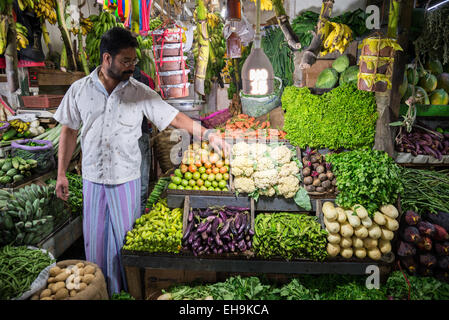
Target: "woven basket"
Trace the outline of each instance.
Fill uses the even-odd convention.
[[[154,139],[154,143],[155,155],[163,173],[164,173],[171,169],[175,166],[172,162],[170,158],[171,151],[174,146],[180,142],[178,141],[170,141],[170,137],[174,129],[166,129],[158,134]]]

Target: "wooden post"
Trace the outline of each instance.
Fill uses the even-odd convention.
[[[379,116],[376,125],[376,131],[375,138],[374,149],[387,152],[392,158],[394,154],[394,150],[393,141],[391,133],[391,129],[389,125],[390,121],[390,110],[389,106],[390,102],[391,90],[386,92],[376,92],[375,97],[376,97],[377,109]]]
[[[73,71],[77,71],[77,65],[75,55],[71,41],[69,32],[66,25],[65,20],[65,5],[63,0],[55,0],[57,17],[58,25],[59,30],[60,30],[63,41],[63,45],[65,46],[70,70]]]
[[[7,14],[6,18],[8,22],[7,39],[6,37],[7,44],[4,55],[5,55],[6,73],[9,91],[14,94],[19,88],[18,69],[17,42],[16,39],[17,35],[16,32],[15,21],[12,15],[12,4],[8,4],[6,10]]]

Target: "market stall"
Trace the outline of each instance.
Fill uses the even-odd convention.
[[[333,299],[337,297],[314,287],[307,277],[314,276],[354,289],[359,295],[344,293],[345,299],[407,299],[401,285],[430,282],[435,288],[432,298],[447,299],[449,267],[449,172],[449,125],[447,116],[449,108],[449,41],[446,36],[448,4],[395,1],[353,1],[354,9],[341,8],[339,1],[327,0],[313,2],[318,11],[286,1],[262,0],[252,1],[149,1],[81,1],[71,7],[60,1],[8,1],[0,6],[0,54],[4,54],[6,83],[0,96],[0,245],[8,255],[12,249],[30,245],[50,251],[52,266],[40,288],[26,297],[34,299],[107,299],[100,269],[94,263],[85,277],[90,261],[56,261],[60,255],[82,237],[83,193],[80,134],[67,173],[71,195],[66,203],[55,196],[58,149],[62,126],[52,118],[69,86],[100,64],[100,37],[113,27],[131,29],[137,38],[137,67],[161,98],[217,134],[230,145],[230,154],[213,148],[206,139],[200,140],[169,127],[161,132],[150,122],[150,190],[145,211],[126,234],[120,252],[128,286],[127,298],[141,299],[241,299],[228,288],[237,283],[244,287],[247,280],[263,288],[266,299]],[[45,46],[45,59],[28,52],[31,29],[22,12],[34,13]],[[377,269],[382,289],[362,289],[359,280],[369,274]],[[260,282],[258,276],[268,276],[271,280],[288,279],[289,284],[279,289]],[[9,289],[9,300],[25,292],[30,278],[22,288]],[[370,5],[378,6],[378,15],[371,16],[366,9]],[[59,43],[52,42],[48,28],[58,34]],[[313,291],[317,294],[299,294],[297,287]],[[417,300],[431,295],[423,288],[422,296],[414,295]],[[201,287],[190,286],[194,281],[202,283]],[[64,278],[58,273],[65,268]]]

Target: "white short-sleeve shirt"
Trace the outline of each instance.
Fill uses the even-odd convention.
[[[142,134],[141,127],[144,115],[162,132],[173,120],[179,111],[167,103],[152,89],[133,78],[119,83],[110,96],[97,76],[99,67],[89,75],[73,83],[65,95],[54,115],[56,121],[75,130],[79,129],[81,125],[82,171],[83,179],[102,184],[120,184],[136,179],[140,177],[141,153],[138,144],[138,140]]]

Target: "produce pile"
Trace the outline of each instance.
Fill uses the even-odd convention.
[[[347,55],[341,55],[332,63],[332,67],[327,68],[320,72],[317,79],[315,86],[316,88],[329,89],[334,88],[337,84],[341,85],[346,84],[352,84],[357,85],[359,69],[358,65],[349,66],[350,62]]]
[[[45,132],[45,130],[40,124],[39,120],[35,120],[31,122],[26,122],[19,119],[15,119],[8,122],[9,126],[8,130],[4,132],[1,136],[3,141],[8,141],[19,138],[28,138],[37,136]]]
[[[326,163],[325,157],[316,150],[314,150],[307,148],[305,156],[302,159],[303,166],[302,171],[303,181],[307,192],[330,193],[337,192],[335,175],[332,172],[330,163]]]
[[[146,205],[146,210],[150,211],[153,207],[159,200],[161,195],[166,188],[170,182],[171,179],[168,177],[161,177],[157,182],[148,198]]]
[[[27,177],[31,176],[33,173],[33,168],[37,168],[37,161],[32,159],[23,159],[20,157],[16,156],[14,157],[8,157],[4,159],[0,159],[0,185],[4,185],[20,183],[22,181]]]
[[[413,128],[411,132],[409,133],[404,130],[399,135],[396,140],[396,147],[397,151],[402,152],[410,153],[414,156],[423,155],[427,155],[435,158],[439,160],[442,160],[443,155],[449,155],[449,131],[445,133],[428,131],[418,128]]]
[[[357,204],[361,205],[366,208],[371,218],[373,218],[376,211],[383,205],[396,203],[399,195],[403,193],[403,189],[401,169],[387,153],[376,150],[355,150],[339,153],[331,153],[326,155],[326,161],[330,162],[337,180],[336,185],[339,191],[336,200],[336,204],[344,208],[351,208]]]
[[[63,268],[56,266],[52,267],[49,271],[49,277],[47,280],[47,284],[44,289],[32,296],[30,300],[62,300],[74,297],[79,293],[86,289],[95,279],[96,266],[89,264],[85,265],[84,263],[80,262],[75,265],[69,265]]]
[[[155,204],[150,212],[143,215],[137,219],[133,229],[127,233],[123,249],[130,250],[153,252],[160,252],[177,253],[181,250],[182,227],[182,209],[176,208],[172,210],[167,207],[166,199],[162,199]]]
[[[192,143],[184,153],[180,167],[176,169],[170,177],[172,182],[168,185],[168,189],[187,190],[218,191],[229,191],[229,160],[224,158],[222,153],[216,153],[209,145],[207,141],[202,141],[201,144],[197,142]]]
[[[38,250],[28,248],[25,246],[14,246],[6,245],[0,248],[0,300],[8,300],[22,296],[25,292],[31,289],[31,285],[37,278],[41,271],[55,262],[48,254]]]
[[[194,255],[232,253],[244,252],[252,249],[252,237],[254,233],[251,227],[251,221],[249,212],[247,208],[223,207],[211,207],[204,210],[199,209],[190,211],[188,216],[186,229],[182,239],[183,243],[183,249],[191,251]]]
[[[69,194],[68,203],[72,214],[78,214],[82,216],[83,210],[83,181],[82,176],[71,172],[67,172],[66,175],[69,182]]]
[[[12,193],[0,189],[0,201],[7,201],[0,214],[0,244],[33,245],[44,239],[54,228],[67,219],[69,215],[68,211],[64,206],[64,202],[56,197],[54,185],[40,186],[36,184],[30,184]]]
[[[56,158],[58,154],[59,143],[59,139],[62,128],[62,124],[59,124],[53,128],[47,130],[43,133],[36,137],[34,138],[37,140],[46,140],[51,142],[53,147],[53,153]],[[72,156],[72,159],[74,159],[80,154],[81,150],[81,143],[80,145],[82,128],[81,127],[78,131],[77,144]]]
[[[258,214],[255,219],[255,234],[253,240],[254,251],[256,255],[265,258],[269,258],[279,256],[288,260],[297,259],[310,259],[316,261],[323,261],[327,256],[326,247],[327,243],[326,239],[328,232],[322,229],[320,224],[315,216],[309,216],[305,214],[291,213],[286,213],[278,213]]]
[[[445,212],[449,213],[449,173],[447,170],[441,171],[421,170],[408,168],[403,168],[401,172],[401,179],[403,182],[404,190],[401,194],[401,206],[404,211],[412,210],[420,214],[430,213],[437,214],[440,212]]]
[[[437,280],[431,277],[424,277],[408,276],[406,281],[401,271],[393,271],[385,284],[381,284],[379,289],[368,289],[366,285],[366,276],[338,275],[304,275],[294,278],[288,283],[281,286],[274,285],[257,277],[229,277],[226,281],[209,284],[192,286],[182,285],[176,285],[167,290],[163,290],[163,294],[157,299],[164,300],[277,300],[401,300],[407,299],[414,300],[449,300],[449,284]],[[410,294],[408,283],[411,287]]]
[[[401,222],[400,235],[402,240],[397,243],[396,252],[403,267],[407,269],[410,274],[418,274],[422,276],[435,276],[445,281],[449,281],[449,213],[441,213],[437,215],[422,216],[410,210],[405,213]]]
[[[265,139],[284,139],[287,132],[277,129],[271,127],[270,121],[256,121],[256,118],[249,116],[245,114],[240,114],[228,120],[223,128],[217,128],[222,132],[221,134],[223,138],[241,139]]]
[[[399,213],[397,209],[392,205],[386,205],[382,206],[376,211],[371,219],[366,209],[360,205],[356,205],[350,210],[346,210],[340,207],[335,207],[332,202],[325,202],[322,207],[323,215],[323,219],[326,229],[329,233],[327,238],[328,242],[327,247],[327,251],[330,257],[334,257],[340,255],[344,258],[348,259],[354,256],[361,259],[368,257],[374,260],[380,260],[382,255],[391,252],[392,248],[391,243],[394,237],[394,232],[399,229],[399,224],[397,220]]]
[[[449,69],[445,73],[441,62],[438,60],[427,61],[425,66],[420,65],[415,71],[413,65],[408,65],[405,72],[403,82],[399,89],[403,97],[402,101],[405,102],[413,93],[413,85],[415,92],[415,98],[419,104],[445,105],[449,104]]]
[[[286,111],[284,129],[287,133],[286,139],[293,145],[303,149],[307,147],[336,149],[343,148],[350,149],[362,147],[372,147],[374,142],[376,122],[378,117],[376,101],[373,93],[359,90],[354,85],[344,84],[320,96],[312,94],[308,87],[300,88],[292,86],[285,88],[282,97],[282,108]]]
[[[287,198],[293,198],[300,188],[299,184],[301,178],[299,172],[301,165],[294,152],[282,143],[270,143],[272,144],[238,142],[232,146],[232,156],[231,163],[232,173],[234,177],[234,185],[236,193],[246,193],[257,200],[260,195],[271,197],[277,195]]]

